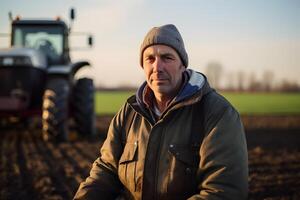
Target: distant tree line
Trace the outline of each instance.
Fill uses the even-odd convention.
[[[247,92],[300,92],[300,85],[295,80],[291,80],[285,79],[281,81],[276,80],[274,73],[270,70],[266,70],[261,74],[260,78],[253,72],[249,73],[241,70],[236,72],[226,73],[222,65],[218,62],[214,61],[207,64],[206,68],[203,72],[207,77],[209,82],[212,87],[218,90],[226,91]],[[108,87],[100,85],[96,86],[96,90],[101,91],[136,91],[138,86],[133,86],[128,83],[124,83],[119,86],[115,87]],[[221,82],[221,80],[225,80],[225,83]]]
[[[211,86],[216,89],[225,91],[250,92],[300,92],[300,85],[294,80],[289,80],[285,79],[280,82],[275,82],[275,77],[273,72],[269,70],[265,70],[262,74],[260,80],[255,73],[247,73],[243,71],[239,71],[225,76],[222,65],[218,62],[210,62],[206,67],[205,74],[207,77]],[[227,80],[227,84],[221,86],[220,81],[223,78]]]

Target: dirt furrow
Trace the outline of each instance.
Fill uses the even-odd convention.
[[[53,158],[60,161],[60,163],[59,163],[64,171],[65,184],[67,184],[70,188],[72,196],[73,196],[75,192],[75,188],[77,188],[82,179],[78,180],[77,175],[79,173],[75,167],[72,165],[75,163],[70,162],[70,160],[66,154],[63,150],[63,146],[68,145],[70,144],[61,144],[55,145],[51,143],[45,143],[43,144],[47,147],[49,154],[52,154]]]
[[[249,195],[249,199],[262,199],[267,198],[294,199],[299,199],[300,179],[300,168],[299,149],[277,149],[275,150],[259,148],[249,150],[249,189],[250,193]]]
[[[99,155],[99,152],[100,144],[96,143],[96,145],[92,145],[85,142],[76,142],[73,146],[73,148],[77,150],[77,154],[78,153],[83,157],[87,159],[90,163],[92,163],[96,160]],[[93,151],[87,149],[87,146],[92,146],[93,150]],[[95,153],[92,152],[95,151]],[[96,151],[97,150],[99,151]]]
[[[9,130],[1,130],[0,145],[0,199],[22,199],[26,200],[43,199],[71,199],[76,191],[80,182],[86,178],[93,162],[99,155],[99,150],[103,141],[98,138],[83,138],[75,139],[69,143],[56,144],[43,142],[39,130],[21,130],[13,127]],[[265,146],[261,142],[260,134],[256,134],[254,138],[256,142],[249,145],[249,199],[300,199],[300,149],[295,147],[299,146],[300,134],[287,132],[288,133],[281,133],[292,145],[285,146],[281,145],[273,146],[269,144]],[[271,132],[269,130],[268,134],[264,134],[263,137],[270,136]],[[294,137],[285,137],[291,133]]]
[[[79,177],[77,176],[80,181],[78,182],[81,182],[88,176],[91,166],[92,163],[87,159],[84,157],[70,145],[63,145],[62,148],[62,152],[75,169],[76,172],[78,173]]]
[[[48,190],[52,193],[47,194],[47,191],[46,193],[47,197],[42,199],[46,199],[50,197],[55,197],[55,199],[68,199],[72,198],[73,194],[71,189],[70,188],[66,186],[66,182],[64,178],[64,170],[59,163],[63,160],[57,160],[53,157],[51,153],[45,146],[38,137],[38,140],[36,137],[32,137],[33,141],[33,150],[37,151],[39,157],[40,165],[44,167],[43,171],[40,171],[41,175],[44,179],[44,181],[37,181],[40,185],[41,189]]]
[[[5,185],[6,183],[6,173],[7,173],[6,169],[7,157],[5,152],[7,148],[8,144],[6,139],[7,135],[5,132],[2,132],[1,135],[0,144],[1,142],[0,149],[1,154],[0,157],[0,199],[4,199],[6,191]]]
[[[4,153],[6,158],[4,163],[5,177],[3,181],[3,187],[5,191],[0,195],[7,199],[18,199],[24,195],[22,192],[22,184],[20,178],[19,180],[20,174],[20,169],[17,161],[17,157],[15,151],[16,148],[17,134],[9,133],[8,137],[6,138],[8,139],[7,146],[5,146],[5,153]],[[20,193],[13,192],[16,190],[20,191]]]
[[[102,147],[103,140],[95,140],[93,141],[84,141],[77,144],[82,147],[81,148],[81,149],[88,154],[93,155],[93,160],[94,160],[99,156],[100,150],[101,145]]]
[[[43,169],[39,167],[42,166],[36,163],[39,161],[39,157],[37,157],[36,153],[31,146],[28,134],[22,134],[22,136],[20,136],[22,140],[18,146],[17,152],[18,152],[20,159],[25,159],[22,161],[20,161],[22,168],[23,168],[22,173],[23,178],[24,182],[27,182],[28,188],[32,187],[35,192],[36,194],[37,192],[37,197],[38,199],[38,195],[40,192],[36,186],[35,188],[35,185],[36,181],[40,179],[40,176],[36,178],[36,172],[41,170]]]
[[[32,178],[33,176],[33,174],[28,167],[27,163],[30,162],[31,157],[25,156],[27,149],[27,147],[24,148],[24,144],[26,143],[26,135],[29,134],[26,130],[24,133],[20,133],[18,134],[17,143],[17,148],[16,150],[17,154],[17,158],[18,164],[20,168],[21,173],[20,180],[22,184],[23,187],[22,190],[24,193],[22,197],[22,198],[33,199],[37,199],[37,195],[36,190],[35,190],[33,185],[34,183]]]

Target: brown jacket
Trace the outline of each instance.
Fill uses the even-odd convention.
[[[191,95],[179,101],[174,101],[162,115],[158,121],[154,121],[146,110],[138,104],[136,96],[129,98],[127,102],[113,119],[110,125],[107,137],[101,149],[101,155],[94,163],[89,176],[79,187],[74,199],[114,199],[118,196],[127,199],[141,199],[145,200],[164,199],[246,199],[248,190],[248,164],[247,149],[243,127],[238,113],[223,97],[210,88],[205,78],[203,84]]]

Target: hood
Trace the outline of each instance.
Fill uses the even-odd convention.
[[[47,60],[45,55],[39,50],[33,49],[34,48],[20,47],[11,47],[13,48],[1,49],[0,50],[0,60],[3,60],[0,64],[4,66],[8,66],[13,65],[11,66],[18,65],[22,65],[28,63],[34,67],[46,69],[47,65]]]
[[[179,93],[175,98],[172,103],[173,104],[187,100],[191,103],[194,103],[202,98],[202,96],[213,90],[210,87],[204,74],[198,72],[191,69],[187,69],[184,73],[188,80],[183,87]],[[141,108],[142,108],[146,107],[143,101],[143,92],[147,84],[146,80],[138,89],[136,95],[136,101]]]

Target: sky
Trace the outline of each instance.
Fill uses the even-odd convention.
[[[238,72],[242,71],[248,74],[255,74],[260,80],[264,71],[272,71],[275,79],[278,83],[283,80],[297,81],[300,85],[300,0],[254,0],[250,1],[234,0],[166,0],[162,1],[156,0],[84,0],[53,0],[49,1],[37,0],[0,0],[0,33],[10,32],[10,26],[8,18],[8,11],[12,12],[14,16],[19,15],[23,18],[54,18],[58,15],[69,24],[69,9],[73,7],[76,11],[76,19],[73,24],[73,32],[91,32],[94,38],[94,46],[89,50],[75,50],[71,52],[72,61],[87,60],[91,62],[93,68],[81,70],[80,74],[94,77],[95,84],[107,87],[115,87],[123,85],[130,86],[139,86],[144,80],[144,74],[142,69],[139,65],[139,51],[140,45],[146,33],[153,27],[171,23],[176,25],[182,35],[189,58],[189,68],[205,73],[207,65],[212,62],[219,62],[222,67],[222,76],[221,84],[225,85],[233,80]],[[73,36],[71,40],[71,47],[84,46],[83,39]],[[1,38],[0,47],[7,47],[9,43]]]

